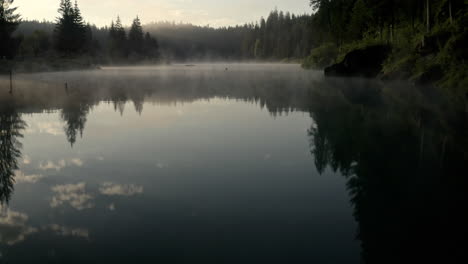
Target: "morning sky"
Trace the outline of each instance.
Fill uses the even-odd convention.
[[[311,9],[308,5],[309,0],[77,0],[86,21],[99,26],[107,25],[119,14],[124,24],[128,25],[137,14],[139,16],[143,24],[155,21],[164,21],[189,22],[198,25],[208,25],[216,27],[233,25],[256,21],[262,16],[266,17],[270,11],[277,7],[278,10],[288,11],[297,14],[310,13]],[[57,10],[60,0],[15,0],[15,6],[19,6],[18,10],[23,19],[45,20],[54,20],[57,16]]]

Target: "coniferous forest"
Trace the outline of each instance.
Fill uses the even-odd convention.
[[[205,263],[209,264],[318,263],[374,264],[467,263],[468,213],[468,176],[468,0],[107,0],[0,0],[0,264],[31,263]],[[162,21],[165,16],[190,22]],[[207,22],[228,25],[220,28],[202,24]]]
[[[274,10],[265,18],[250,24],[218,28],[170,22],[156,22],[142,25],[137,16],[130,26],[123,25],[118,16],[105,27],[96,27],[81,14],[78,1],[62,0],[58,10],[59,15],[57,21],[23,21],[17,9],[11,7],[13,0],[0,0],[0,32],[1,36],[0,57],[10,62],[1,64],[10,65],[13,60],[17,68],[23,70],[46,70],[50,68],[86,68],[94,65],[140,63],[162,63],[200,60],[237,61],[241,60],[284,61],[302,62],[305,68],[321,69],[343,60],[349,52],[375,45],[383,45],[391,51],[383,57],[382,68],[378,70],[379,76],[385,79],[407,79],[427,83],[435,83],[448,87],[468,87],[466,75],[468,68],[465,61],[467,57],[466,47],[468,43],[466,29],[468,23],[467,4],[464,0],[310,0],[310,10],[304,10],[304,14],[297,15]],[[68,63],[63,63],[65,57]]]

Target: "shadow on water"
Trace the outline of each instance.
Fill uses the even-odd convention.
[[[451,259],[458,260],[466,258],[467,218],[465,214],[467,197],[468,131],[465,102],[432,88],[417,89],[400,84],[386,85],[365,80],[308,78],[308,73],[295,71],[261,72],[237,71],[222,72],[188,72],[180,69],[170,76],[154,73],[135,73],[108,71],[70,74],[65,76],[56,73],[45,76],[33,75],[30,80],[18,81],[14,95],[0,94],[1,147],[0,154],[0,197],[2,201],[8,201],[12,192],[14,183],[14,171],[18,168],[17,159],[21,156],[19,139],[26,125],[21,118],[21,114],[48,111],[59,111],[64,124],[66,137],[72,146],[85,129],[88,114],[101,102],[111,102],[123,116],[126,103],[131,101],[138,114],[144,112],[144,102],[160,104],[173,104],[218,98],[234,99],[254,103],[267,110],[274,116],[296,111],[309,113],[313,123],[308,133],[312,155],[317,169],[321,174],[329,167],[347,177],[347,187],[358,226],[357,237],[361,242],[363,263],[419,263],[434,260],[444,263]],[[66,78],[67,89],[62,88]]]
[[[22,133],[26,126],[26,123],[21,119],[21,114],[17,112],[14,105],[8,103],[0,105],[0,204],[8,203],[14,188],[14,180],[15,172],[18,168],[18,160],[21,156],[22,143],[18,140],[23,137]]]
[[[359,225],[357,236],[361,242],[362,250],[362,259],[364,263],[423,263],[427,262],[454,263],[466,258],[467,219],[466,208],[468,180],[467,176],[468,162],[468,116],[464,109],[463,104],[439,91],[427,87],[422,90],[411,87],[381,87],[379,85],[354,87],[351,83],[346,86],[337,85],[337,81],[328,86],[322,86],[311,100],[312,104],[311,115],[315,123],[309,131],[311,150],[318,171],[322,172],[329,167],[347,177],[347,187],[354,210],[354,216]]]

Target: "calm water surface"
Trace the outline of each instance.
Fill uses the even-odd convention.
[[[466,116],[456,108],[447,110],[448,102],[427,106],[425,99],[417,99],[423,106],[399,100],[399,92],[386,93],[374,82],[361,80],[324,80],[320,73],[305,71],[294,65],[207,65],[183,66],[108,68],[96,71],[20,75],[16,77],[13,93],[9,95],[7,80],[0,80],[1,161],[0,197],[3,203],[0,218],[0,263],[363,263],[399,263],[424,257],[415,244],[427,251],[436,247],[441,256],[446,256],[445,246],[437,243],[454,234],[456,246],[466,237],[466,218],[460,216],[466,196],[466,179],[453,172],[466,169]],[[458,257],[464,252],[451,247],[450,254]],[[450,116],[450,124],[444,123],[441,115]]]

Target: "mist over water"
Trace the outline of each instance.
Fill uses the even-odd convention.
[[[465,106],[435,89],[408,89],[400,83],[387,84],[361,79],[325,79],[321,73],[302,70],[299,65],[271,64],[202,64],[197,63],[165,66],[108,67],[98,70],[28,74],[15,75],[11,94],[7,77],[0,79],[0,197],[3,203],[0,218],[0,259],[10,263],[50,262],[83,263],[92,262],[139,263],[408,263],[426,259],[447,260],[448,251],[455,258],[464,252],[462,241],[466,232],[466,217],[462,214],[466,198],[467,179],[463,176],[468,163]]]

